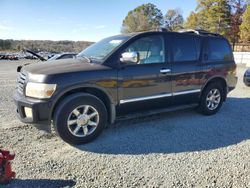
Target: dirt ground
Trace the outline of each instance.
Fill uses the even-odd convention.
[[[127,187],[250,187],[250,88],[244,86],[242,79],[245,70],[245,66],[238,66],[238,74],[239,80],[236,88],[229,96],[219,113],[213,116],[204,116],[197,113],[193,110],[185,110],[120,122],[109,128],[95,141],[88,144],[75,147],[68,145],[54,134],[49,134],[39,130],[33,126],[22,124],[15,115],[15,106],[11,97],[16,85],[16,66],[25,62],[18,62],[0,61],[0,147],[9,149],[17,154],[12,166],[17,175],[16,179],[4,187]]]

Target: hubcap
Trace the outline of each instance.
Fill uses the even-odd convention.
[[[83,105],[76,108],[72,111],[68,117],[67,124],[69,131],[75,136],[80,137],[84,137],[94,132],[98,125],[99,121],[99,114],[97,110],[92,106],[88,105]]]
[[[221,100],[221,95],[219,90],[217,89],[211,89],[206,98],[206,104],[208,109],[210,110],[214,110],[218,107]]]

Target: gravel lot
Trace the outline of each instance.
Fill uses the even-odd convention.
[[[53,134],[49,134],[38,130],[33,126],[20,123],[15,114],[15,107],[12,101],[12,94],[15,88],[16,66],[24,62],[14,62],[0,61],[0,147],[10,149],[16,153],[16,158],[13,162],[13,168],[18,178],[5,187],[135,187],[250,187],[250,88],[245,87],[242,82],[243,73],[246,68],[242,66],[238,67],[239,80],[237,89],[233,91],[219,113],[213,116],[208,117],[198,114],[193,110],[186,110],[121,122],[108,129],[95,141],[89,144],[76,147],[66,144]]]

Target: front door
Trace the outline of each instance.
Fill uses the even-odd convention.
[[[168,61],[168,55],[166,55],[166,44],[164,38],[162,34],[155,34],[153,35],[145,36],[137,39],[127,46],[127,48],[122,52],[135,52],[139,53],[139,63],[128,63],[124,66],[118,72],[118,80],[119,84],[118,89],[118,94],[121,107],[122,106],[126,106],[130,104],[131,108],[123,108],[126,109],[141,110],[141,108],[144,110],[148,110],[168,103],[172,97],[171,76],[171,67]],[[128,112],[122,111],[126,114]]]

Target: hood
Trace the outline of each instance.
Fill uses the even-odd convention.
[[[95,70],[109,69],[110,68],[101,64],[93,63],[89,63],[84,59],[64,59],[62,60],[56,60],[52,61],[40,62],[35,64],[31,64],[27,66],[23,67],[24,70],[32,74],[50,75],[55,74],[65,73],[76,72],[88,71]]]

